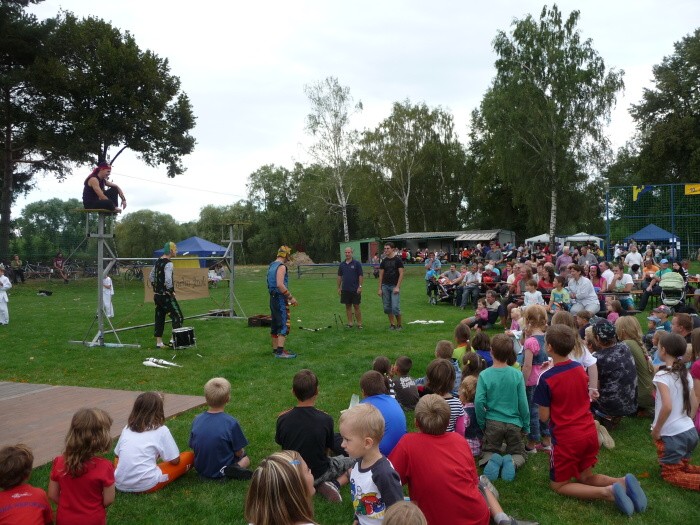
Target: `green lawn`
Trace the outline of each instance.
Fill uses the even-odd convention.
[[[144,357],[155,356],[171,359],[172,352],[159,353],[155,350],[151,327],[121,332],[122,343],[141,343],[142,349],[90,348],[67,343],[95,333],[89,330],[96,307],[95,285],[93,280],[79,280],[66,285],[56,281],[29,281],[12,289],[10,306],[11,324],[0,329],[0,380],[134,390],[159,390],[172,393],[201,395],[204,383],[214,375],[229,378],[234,388],[228,411],[239,419],[251,444],[247,450],[254,464],[278,448],[273,441],[276,415],[295,403],[291,393],[291,378],[299,368],[312,368],[320,378],[319,408],[336,418],[358,388],[359,377],[379,354],[393,359],[405,353],[414,359],[414,376],[421,376],[439,339],[451,339],[453,328],[466,313],[447,305],[429,306],[426,300],[421,268],[410,269],[401,293],[406,330],[390,333],[376,293],[376,281],[370,277],[365,283],[364,331],[342,329],[336,330],[334,314],[345,315],[336,295],[334,278],[291,277],[290,288],[301,304],[292,310],[293,330],[287,345],[300,356],[292,361],[271,358],[268,328],[248,328],[245,321],[223,319],[186,321],[196,329],[198,348],[181,351],[176,359],[184,367],[164,370],[141,366]],[[247,483],[237,482],[220,484],[200,481],[194,471],[157,494],[142,496],[119,494],[107,514],[112,523],[244,523],[242,512]],[[614,433],[617,449],[600,451],[599,471],[612,475],[636,473],[649,497],[649,511],[632,519],[637,523],[681,523],[698,513],[700,495],[669,486],[659,478],[656,455],[648,430],[650,421],[629,419]],[[549,490],[547,456],[538,453],[518,473],[515,482],[496,481],[504,508],[513,515],[545,524],[578,523],[627,523],[612,504],[579,502],[558,496]],[[115,280],[115,326],[124,327],[153,321],[153,304],[144,304],[142,285]],[[263,267],[237,268],[236,294],[247,316],[268,311]],[[350,523],[352,514],[348,488],[343,488],[344,503],[334,506],[315,498],[316,520],[323,524]],[[195,315],[221,306],[228,290],[221,288],[212,290],[213,298],[182,303],[185,315]],[[196,409],[166,422],[181,448],[185,448]],[[34,470],[30,483],[47,488],[49,465]],[[409,325],[414,319],[443,320],[445,324]],[[298,330],[299,320],[306,327],[334,327],[316,332]],[[39,288],[54,290],[52,297],[40,297],[35,294]]]

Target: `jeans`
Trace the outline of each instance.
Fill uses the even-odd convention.
[[[478,299],[480,290],[478,285],[474,286],[470,285],[464,286],[460,307],[465,308],[470,302],[475,309],[476,309]]]
[[[393,293],[395,286],[382,284],[382,295],[383,309],[385,314],[392,314],[396,316],[401,314],[400,309],[400,294],[395,294]]]
[[[529,441],[539,442],[543,436],[546,437],[550,436],[550,431],[547,424],[541,422],[539,418],[539,406],[533,402],[534,393],[536,386],[526,386],[526,395],[530,412],[530,432],[528,436]]]

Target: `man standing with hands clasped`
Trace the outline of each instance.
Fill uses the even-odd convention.
[[[286,265],[289,261],[291,256],[291,248],[283,244],[278,250],[276,259],[269,266],[267,274],[267,284],[270,297],[271,325],[271,332],[273,353],[276,358],[294,358],[298,356],[288,351],[284,348],[286,338],[289,333],[290,324],[289,313],[289,305],[298,305],[297,301],[291,294],[288,288],[288,274]]]
[[[363,272],[361,263],[353,258],[353,251],[351,247],[346,247],[344,251],[345,255],[345,261],[341,262],[338,271],[337,284],[340,297],[340,302],[345,305],[347,318],[347,328],[353,328],[353,308],[358,329],[362,329],[362,316],[360,308],[363,277]]]
[[[384,313],[387,314],[390,322],[389,330],[402,330],[402,321],[400,309],[400,287],[404,274],[404,266],[400,258],[397,254],[395,246],[392,242],[387,242],[384,247],[384,252],[385,256],[380,265],[378,296],[382,297]]]

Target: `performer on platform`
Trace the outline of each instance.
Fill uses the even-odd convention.
[[[163,348],[169,345],[163,344],[162,337],[164,330],[165,319],[166,313],[170,315],[172,322],[172,328],[175,329],[182,327],[183,316],[180,308],[175,296],[173,273],[173,264],[170,259],[177,254],[177,248],[175,243],[171,242],[166,242],[164,246],[164,253],[156,262],[149,276],[154,292],[155,313],[154,332],[156,339],[156,348]]]
[[[267,284],[270,297],[271,325],[271,332],[273,353],[276,358],[295,358],[296,354],[287,351],[284,347],[286,338],[289,332],[290,325],[289,314],[289,305],[298,305],[297,301],[291,294],[288,288],[288,274],[286,264],[290,261],[291,249],[287,246],[282,245],[278,250],[276,259],[269,266],[267,276]]]
[[[126,208],[126,200],[123,191],[115,184],[108,180],[111,172],[111,166],[108,162],[102,161],[98,165],[84,181],[83,200],[84,209],[102,209],[119,213]],[[118,198],[121,198],[121,209],[118,208]]]

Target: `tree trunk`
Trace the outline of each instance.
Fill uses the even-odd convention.
[[[344,232],[344,242],[349,242],[349,231],[347,213],[347,204],[343,204],[342,207],[343,230]]]
[[[557,215],[557,193],[556,186],[554,185],[552,186],[551,199],[550,222],[549,229],[550,251],[552,254],[556,253],[555,238],[555,234]]]
[[[408,205],[408,196],[406,196],[403,203],[404,205],[404,215],[405,233],[406,233],[410,232],[409,227]]]

